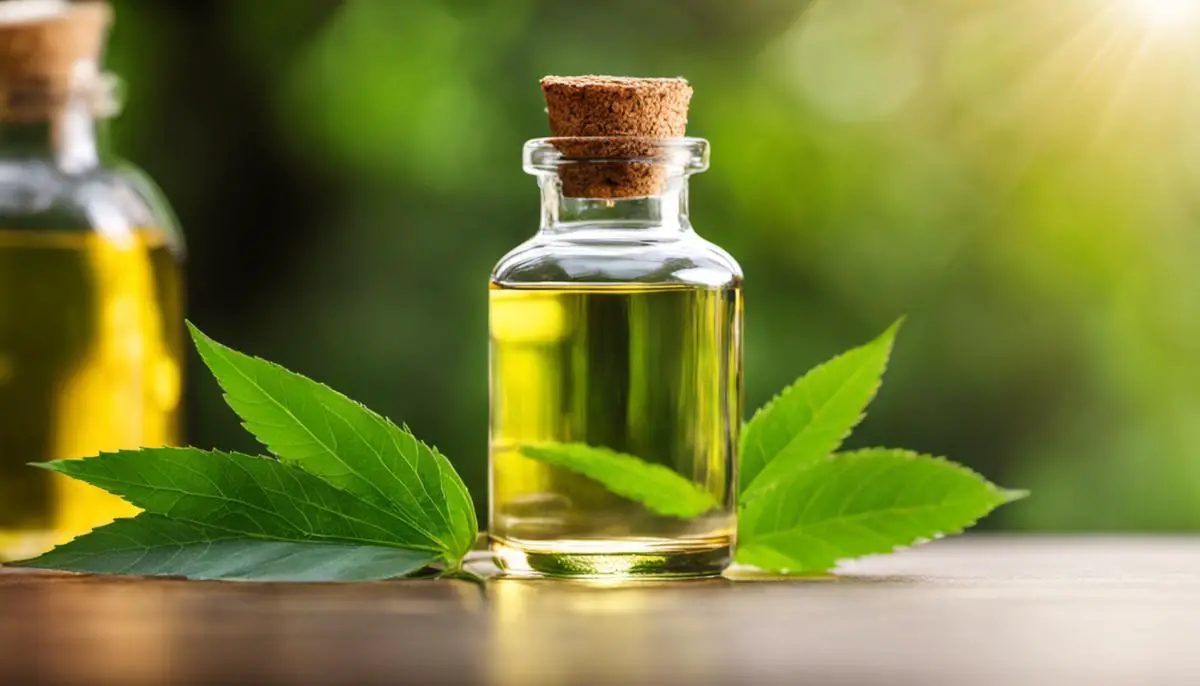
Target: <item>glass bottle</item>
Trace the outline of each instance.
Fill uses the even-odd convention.
[[[627,139],[533,139],[524,148],[524,168],[538,179],[542,196],[539,233],[505,256],[493,270],[490,287],[491,477],[490,538],[498,564],[510,573],[579,576],[686,576],[716,574],[728,564],[735,531],[735,459],[741,416],[742,273],[734,258],[693,231],[688,214],[688,176],[708,168],[708,142],[694,138],[642,140],[633,157]],[[578,473],[529,458],[523,447],[546,444],[581,443],[629,454],[670,469],[712,495],[718,507],[694,518],[663,516]],[[632,180],[652,190],[609,198],[574,197],[563,188],[588,176],[621,182]],[[573,147],[592,151],[586,162],[563,154]]]
[[[135,514],[133,507],[97,489],[30,466],[26,463],[90,456],[101,452],[178,443],[181,389],[183,243],[172,216],[155,187],[141,172],[110,157],[98,132],[100,120],[115,112],[115,82],[97,68],[111,16],[106,3],[10,3],[0,6],[0,561],[32,556],[117,517]]]

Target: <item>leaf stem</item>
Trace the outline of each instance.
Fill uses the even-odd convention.
[[[440,579],[457,580],[463,580],[477,585],[481,590],[485,588],[485,578],[460,566],[445,570],[436,577]]]

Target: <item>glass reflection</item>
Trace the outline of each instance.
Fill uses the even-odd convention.
[[[574,683],[602,673],[606,683],[637,683],[663,679],[674,684],[713,675],[723,642],[721,626],[697,620],[696,607],[718,601],[731,582],[721,579],[668,582],[532,580],[499,577],[486,583],[490,625],[486,658],[493,684],[520,686],[531,682]]]

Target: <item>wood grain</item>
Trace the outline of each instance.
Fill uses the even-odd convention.
[[[893,684],[1200,684],[1200,538],[1018,538],[968,537],[847,565],[839,578],[789,581],[719,580],[668,583],[602,584],[496,579],[483,589],[466,582],[401,581],[347,585],[242,584],[84,577],[0,570],[0,684],[378,684],[427,683],[536,684],[734,683]]]

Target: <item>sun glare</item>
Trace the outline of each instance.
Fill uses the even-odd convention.
[[[1155,29],[1169,30],[1180,29],[1196,23],[1200,18],[1200,0],[1127,0],[1134,13],[1144,22]]]

